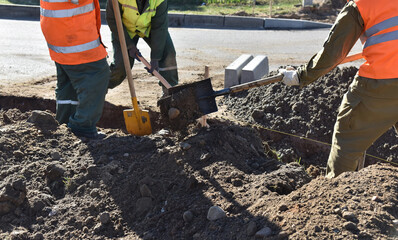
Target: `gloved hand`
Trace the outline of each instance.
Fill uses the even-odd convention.
[[[299,80],[298,75],[296,70],[284,69],[279,69],[278,71],[279,73],[284,75],[283,79],[282,80],[283,83],[288,86],[292,86],[299,85]]]
[[[133,45],[133,46],[128,49],[129,55],[130,57],[134,57],[136,60],[140,62],[140,58],[139,60],[138,56],[142,57],[141,53],[140,52],[137,47]]]
[[[149,70],[146,66],[145,68],[148,72],[152,74],[154,70],[159,71],[159,61],[157,60],[151,60],[150,63],[151,67]]]

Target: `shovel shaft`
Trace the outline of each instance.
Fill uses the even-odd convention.
[[[362,57],[363,59],[362,53],[358,53],[356,54],[355,54],[348,56],[341,62],[338,64],[342,64],[350,62],[361,59]]]
[[[246,90],[252,88],[261,86],[277,82],[281,81],[283,79],[283,75],[281,74],[280,74],[273,76],[264,78],[254,81],[238,85],[228,88],[217,91],[216,91],[212,94],[212,98],[213,97],[230,94],[230,93],[234,93]]]
[[[233,93],[245,90],[252,88],[261,86],[277,82],[281,81],[283,79],[283,75],[281,74],[280,74],[273,76],[264,78],[254,81],[238,85],[231,87],[231,93]]]
[[[161,76],[159,72],[155,70],[153,72],[153,76],[154,74],[167,89],[171,88],[171,86],[166,80],[163,76]],[[144,65],[149,69],[151,68],[151,65],[150,64],[144,57],[140,56],[137,55],[137,56]]]
[[[115,16],[117,27],[119,40],[121,47],[124,65],[128,80],[130,92],[132,98],[135,98],[136,96],[133,80],[133,78],[130,67],[130,63],[125,38],[124,31],[122,23],[121,16],[118,3],[118,0],[112,0],[113,8]]]

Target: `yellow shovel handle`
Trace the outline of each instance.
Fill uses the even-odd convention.
[[[345,63],[350,62],[361,59],[362,57],[363,59],[362,53],[358,53],[356,54],[355,54],[348,56],[341,62],[340,63],[340,64],[344,64]]]

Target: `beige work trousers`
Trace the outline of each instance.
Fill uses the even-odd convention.
[[[358,166],[359,160],[364,157],[365,152],[377,139],[398,122],[398,79],[377,80],[356,76],[343,98],[336,121],[333,134],[331,151],[328,160],[326,174],[326,178],[333,178],[346,171],[355,171]]]

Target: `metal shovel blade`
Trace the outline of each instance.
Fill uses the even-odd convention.
[[[123,111],[124,118],[127,132],[134,135],[141,136],[148,135],[152,133],[151,121],[150,120],[149,111],[147,110],[141,110],[138,104],[136,97],[132,98],[133,105],[133,109],[127,109]]]
[[[211,95],[214,93],[211,82],[210,78],[187,84],[177,86],[169,88],[168,91],[169,95],[160,99],[158,102],[158,106],[161,108],[161,112],[167,111],[171,107],[179,109],[182,113],[189,113],[187,117],[198,118],[204,115],[214,112],[218,110],[215,99],[215,97]]]
[[[219,111],[216,103],[215,96],[213,96],[214,92],[213,88],[212,87],[211,80],[209,77],[208,79],[202,80],[195,83],[193,87],[194,87],[195,91],[195,98],[200,110],[203,114],[204,115]]]
[[[134,135],[141,136],[148,135],[152,133],[152,130],[149,116],[149,112],[148,110],[144,110],[138,109],[137,110],[131,109],[127,109],[123,111],[124,118],[127,132]]]

